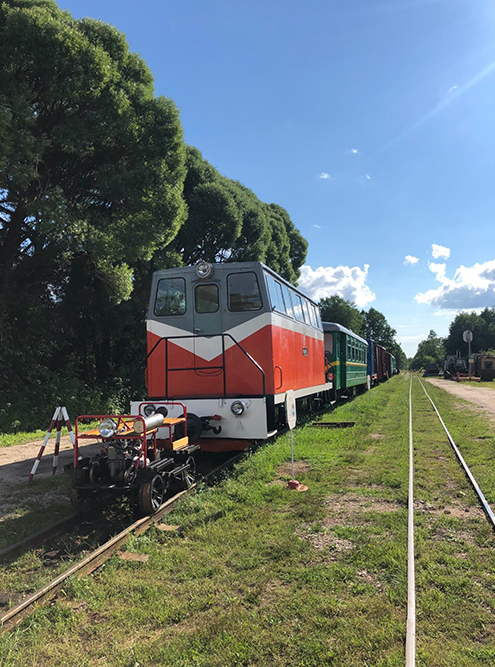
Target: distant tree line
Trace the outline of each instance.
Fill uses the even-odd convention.
[[[480,313],[475,312],[458,314],[450,324],[448,337],[444,338],[438,337],[434,330],[430,330],[428,337],[419,344],[416,354],[409,362],[410,368],[414,370],[420,370],[428,363],[437,363],[443,365],[446,355],[455,355],[459,352],[461,357],[468,358],[468,344],[463,341],[463,332],[469,330],[473,332],[473,339],[471,346],[471,353],[486,353],[495,354],[495,307],[487,308]]]
[[[307,243],[282,207],[260,201],[250,189],[221,175],[196,149],[185,144],[178,111],[172,100],[154,95],[152,74],[142,59],[129,51],[125,37],[112,26],[90,19],[76,20],[50,0],[3,0],[0,4],[0,362],[0,429],[8,431],[42,425],[57,404],[66,403],[70,413],[127,409],[129,396],[141,392],[145,354],[144,320],[152,271],[206,259],[212,261],[261,260],[291,282],[296,282],[307,252]]]
[[[362,337],[371,339],[384,347],[395,356],[398,368],[403,370],[407,365],[407,358],[400,345],[395,339],[397,331],[388,324],[385,316],[378,310],[371,308],[367,311],[359,309],[351,302],[337,295],[333,295],[322,299],[319,304],[323,321],[336,322],[351,330]]]

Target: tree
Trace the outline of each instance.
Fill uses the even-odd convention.
[[[446,348],[447,354],[455,354],[457,350],[461,350],[461,356],[467,356],[467,345],[463,340],[463,332],[470,329],[473,333],[473,340],[471,344],[471,349],[472,353],[486,351],[495,347],[495,308],[485,308],[482,312],[478,314],[474,311],[470,313],[459,313],[450,324],[449,329],[449,334],[446,340]]]
[[[139,258],[149,259],[155,251],[171,242],[184,218],[185,208],[181,193],[185,174],[182,132],[177,109],[170,100],[154,97],[152,76],[142,59],[129,51],[124,36],[114,28],[95,20],[75,20],[66,12],[62,12],[52,0],[10,0],[0,5],[0,137],[3,149],[0,164],[0,325],[3,333],[13,300],[18,300],[29,281],[29,297],[47,294],[56,301],[66,285],[72,255],[84,253],[101,283],[116,302],[128,298],[132,290],[132,263]]]
[[[362,312],[351,302],[342,298],[338,295],[331,295],[333,296],[323,298],[319,303],[322,320],[329,322],[336,322],[360,335],[362,334],[364,322],[364,318]]]
[[[376,343],[381,345],[388,349],[394,346],[395,342],[394,339],[397,332],[388,323],[384,315],[379,311],[371,307],[368,311],[361,311],[364,320],[363,329],[363,337],[372,339]]]
[[[445,357],[444,339],[438,337],[434,330],[430,330],[428,337],[419,344],[417,351],[410,364],[410,368],[413,370],[418,370],[425,367],[426,364],[431,363],[443,364]]]
[[[225,177],[204,159],[198,149],[187,147],[187,172],[184,187],[184,195],[188,208],[188,216],[175,241],[175,247],[185,264],[194,263],[200,259],[211,261],[263,261],[289,281],[295,284],[299,276],[299,271],[306,258],[307,242],[293,224],[287,211],[276,204],[266,204],[260,201],[253,192],[238,182]]]

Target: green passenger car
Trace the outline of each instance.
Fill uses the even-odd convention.
[[[368,388],[367,359],[368,342],[350,330],[336,323],[323,322],[325,346],[326,373],[327,381],[333,382],[335,399],[342,394],[350,395],[360,389]]]

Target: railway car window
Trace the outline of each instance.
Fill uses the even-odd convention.
[[[158,316],[183,315],[186,311],[186,305],[185,282],[184,278],[168,278],[159,280],[157,291],[154,312]]]
[[[285,285],[282,285],[283,298],[284,300],[287,315],[291,316],[289,317],[294,317],[292,304],[290,291],[289,290]]]
[[[217,284],[201,284],[196,287],[195,292],[195,308],[197,313],[212,313],[218,311],[219,305],[219,292]]]
[[[306,323],[311,324],[311,321],[309,315],[309,304],[306,299],[302,298],[303,314],[304,319]]]
[[[293,302],[293,306],[295,318],[299,321],[305,322],[304,321],[302,302],[300,296],[292,292],[291,297]]]
[[[228,275],[228,296],[229,310],[234,312],[260,310],[262,306],[262,302],[257,278],[255,273],[250,272],[244,273],[236,273]]]
[[[282,289],[281,285],[270,276],[267,275],[267,281],[270,297],[272,308],[281,313],[285,313],[285,307],[282,295]]]
[[[319,309],[314,306],[312,307],[315,309],[317,324],[317,328],[320,328],[321,330],[322,326],[321,317]]]
[[[325,342],[326,350],[324,351],[328,352],[329,356],[333,356],[334,344],[334,339],[333,334],[328,334],[326,335],[325,336]]]
[[[316,328],[318,328],[318,324],[317,311],[316,307],[313,304],[309,304],[309,309],[311,321],[311,324]]]

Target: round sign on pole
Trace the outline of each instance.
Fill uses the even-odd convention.
[[[290,430],[294,429],[296,425],[297,420],[296,407],[296,402],[293,389],[286,392],[286,411],[287,423]]]
[[[463,332],[463,338],[464,342],[469,343],[471,343],[473,339],[473,335],[472,331],[468,330],[467,330]]]

